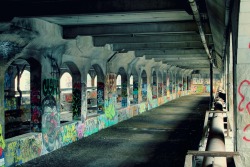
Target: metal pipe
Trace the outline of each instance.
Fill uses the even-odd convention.
[[[190,5],[193,12],[194,17],[196,22],[198,26],[199,31],[202,42],[206,52],[211,63],[213,63],[211,54],[210,54],[206,40],[204,32],[202,26],[200,16],[200,14],[196,3],[195,0],[189,0]]]
[[[214,113],[212,119],[212,121],[210,129],[206,147],[206,151],[216,151],[225,152],[225,143],[224,130],[224,126],[223,113]],[[215,166],[218,167],[227,167],[227,164],[226,157],[204,157],[203,164],[202,166],[205,167]],[[222,107],[223,108],[221,103],[216,103],[215,106],[216,111],[222,111]]]

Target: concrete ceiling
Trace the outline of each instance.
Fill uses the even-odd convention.
[[[135,51],[137,57],[144,56],[149,60],[153,59],[156,61],[186,69],[202,70],[209,71],[210,62],[206,53],[200,36],[199,29],[195,20],[188,0],[104,0],[89,0],[85,1],[75,0],[4,0],[2,7],[8,11],[4,13],[0,9],[0,16],[5,15],[5,17],[0,17],[0,21],[7,22],[13,17],[34,17],[63,26],[63,37],[66,39],[73,39],[79,36],[93,36],[94,42],[94,46],[104,46],[109,43],[115,51],[120,52]],[[217,58],[223,58],[225,37],[227,28],[225,23],[226,5],[227,0],[223,0],[218,3],[212,0],[196,0],[206,41],[209,49],[214,49]],[[222,68],[222,64],[215,64],[220,68]]]

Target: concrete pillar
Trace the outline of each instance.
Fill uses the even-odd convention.
[[[129,78],[128,80],[127,75],[123,76],[122,74],[121,78],[122,80],[121,86],[121,90],[122,102],[122,107],[127,107],[128,103],[128,92]]]
[[[152,98],[153,99],[158,97],[158,85],[157,87],[158,82],[157,79],[158,81],[157,77],[158,79],[157,75],[157,71],[155,69],[151,69],[153,70],[150,77],[151,79],[151,84]]]
[[[237,59],[234,65],[236,65],[236,71],[237,77],[236,75],[237,97],[237,111],[236,116],[237,116],[236,120],[237,124],[237,151],[239,151],[242,160],[245,166],[249,166],[250,162],[250,153],[249,155],[250,149],[250,90],[249,92],[250,84],[250,58],[249,60],[250,54],[250,31],[249,27],[250,23],[249,17],[250,17],[250,0],[240,0],[240,6],[238,34],[238,40]]]
[[[42,67],[41,79],[42,81],[42,90],[41,94],[42,100],[42,119],[43,147],[43,151],[42,151],[44,154],[55,150],[59,148],[60,148],[60,104],[59,71],[57,64],[57,60],[50,55],[45,58],[41,56],[42,58],[42,63],[41,61]]]
[[[87,73],[84,67],[83,70],[82,68],[80,72],[81,74],[81,121],[84,122],[86,121],[87,117],[87,111],[88,113],[87,108]]]
[[[138,98],[139,90],[138,92],[139,88],[139,83],[138,76],[134,75],[133,76],[133,102],[134,104],[138,104]]]
[[[73,120],[81,120],[81,106],[82,100],[81,102],[82,94],[81,96],[82,92],[81,75],[77,73],[78,74],[72,74],[72,98],[73,96],[72,101],[72,110],[73,116],[72,114]]]
[[[29,59],[30,69],[30,87],[31,87],[30,91],[31,115],[31,131],[36,132],[41,132],[42,128],[41,121],[42,123],[42,117],[41,119],[42,113],[41,94],[41,82],[42,84],[41,75],[41,64],[35,60],[33,59]]]
[[[105,101],[104,110],[105,114],[108,119],[113,120],[117,114],[115,109],[116,99],[117,92],[116,91],[116,77],[117,77],[115,73],[109,73],[106,75],[105,82]]]

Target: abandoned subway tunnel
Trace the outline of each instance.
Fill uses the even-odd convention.
[[[249,68],[250,44],[249,17],[250,2],[246,0],[223,0],[219,1],[207,0],[118,0],[88,0],[84,1],[76,0],[1,0],[0,5],[0,167],[23,165],[53,166],[53,162],[60,157],[66,161],[58,164],[68,165],[74,162],[78,166],[152,166],[156,164],[160,166],[207,166],[219,162],[229,165],[250,167],[250,136],[249,131],[250,123],[249,98],[250,94],[248,90],[250,83]],[[68,155],[63,158],[61,150]],[[110,161],[106,161],[110,157],[117,157]]]

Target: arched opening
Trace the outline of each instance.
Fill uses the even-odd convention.
[[[173,92],[173,75],[170,71],[169,76],[169,91],[171,95]]]
[[[141,76],[141,90],[142,102],[146,102],[147,100],[147,75],[145,70],[143,70]]]
[[[120,68],[119,69],[116,82],[117,86],[117,99],[116,108],[127,107],[128,93],[127,87],[128,87],[127,79],[127,75],[124,68],[122,67]]]
[[[157,97],[157,78],[156,71],[154,71],[152,75],[152,99],[156,99]]]
[[[97,114],[97,80],[96,80],[97,78],[95,70],[93,67],[91,67],[88,72],[87,77],[87,108],[88,112],[87,114],[88,116],[92,116]]]
[[[31,82],[30,67],[29,63],[25,60],[21,59],[17,59],[9,66],[5,73],[4,84],[4,98],[5,120],[5,138],[9,138],[23,134],[31,132],[31,96],[30,92]]]
[[[60,119],[63,124],[63,122],[72,121],[72,104],[73,100],[72,91],[72,77],[70,73],[68,72],[64,72],[61,77],[60,80],[60,93],[61,93],[60,97],[61,111],[61,115]]]
[[[133,93],[132,91],[133,99],[132,104],[138,104],[139,96],[138,97],[139,93],[139,89],[138,80],[138,76],[135,72],[133,75],[133,91],[132,89]],[[131,80],[130,83],[131,85]]]
[[[81,118],[81,95],[82,89],[81,80],[81,76],[80,71],[79,71],[77,66],[72,62],[64,62],[60,68],[61,74],[62,74],[60,78],[61,104],[61,115],[60,119],[61,123],[62,123],[74,120],[80,120]]]
[[[162,80],[162,76],[160,72],[158,72],[158,97],[162,97],[163,91],[163,85]]]
[[[163,96],[167,96],[167,75],[165,71],[163,74],[163,87],[162,85]]]
[[[99,65],[97,64],[93,64],[95,65],[92,65],[88,72],[87,79],[87,111],[88,109],[87,115],[88,117],[92,116],[96,116],[104,113],[104,76],[103,71]]]

